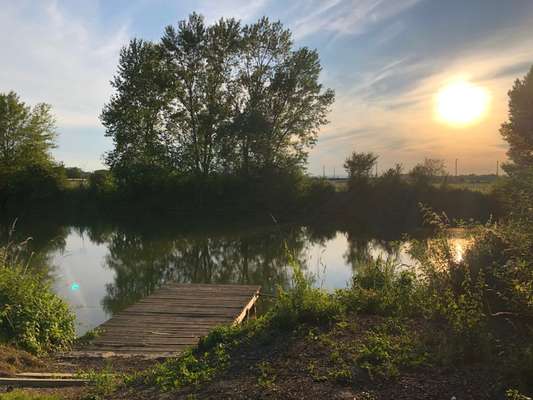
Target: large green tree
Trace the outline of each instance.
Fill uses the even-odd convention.
[[[49,165],[52,161],[50,150],[55,146],[54,141],[56,136],[54,119],[51,113],[51,105],[41,103],[31,107],[22,102],[17,94],[12,91],[6,94],[0,92],[0,169],[7,170],[15,170],[32,165]]]
[[[155,44],[134,39],[122,52],[117,75],[113,82],[116,92],[102,114],[102,120],[115,144],[115,149],[106,155],[106,162],[114,169],[121,167],[128,168],[135,164],[153,165],[184,174],[206,177],[215,174],[249,174],[271,169],[300,168],[305,164],[308,148],[315,143],[319,128],[327,122],[326,115],[334,99],[334,93],[317,82],[321,69],[317,52],[306,48],[294,50],[290,33],[278,22],[272,23],[266,18],[260,19],[257,23],[243,26],[235,19],[222,19],[209,26],[200,15],[192,14],[188,19],[166,29],[161,41]]]
[[[508,92],[509,100],[509,114],[508,121],[502,124],[500,131],[503,137],[509,144],[508,155],[513,164],[507,166],[506,170],[511,171],[515,168],[522,168],[533,167],[533,66],[523,79],[517,79],[514,84],[513,88]]]
[[[161,52],[158,46],[150,42],[134,39],[121,51],[118,72],[111,84],[116,90],[110,101],[104,108],[101,118],[107,130],[107,135],[113,139],[114,149],[106,154],[105,162],[116,171],[123,171],[137,166],[170,168],[175,162],[177,150],[170,135],[171,131],[168,126],[170,122],[168,116],[171,111],[170,82],[162,64]]]
[[[174,143],[180,149],[179,164],[182,171],[205,176],[228,169],[230,162],[228,148],[230,140],[228,133],[234,111],[237,107],[239,90],[236,78],[240,41],[240,24],[233,19],[222,19],[213,25],[207,26],[202,17],[193,13],[188,20],[179,22],[177,29],[171,26],[167,27],[160,45],[163,51],[165,64],[171,75],[169,85],[173,87],[173,105],[174,111],[171,117]]]
[[[254,24],[245,26],[242,31],[241,67],[238,72],[243,101],[236,117],[236,123],[240,156],[240,168],[247,175],[252,169],[275,168],[289,168],[303,165],[307,159],[307,149],[316,143],[318,129],[327,122],[326,115],[335,98],[332,90],[324,88],[318,81],[321,68],[318,53],[305,47],[294,51],[290,31],[283,28],[280,22],[271,23],[265,16]]]

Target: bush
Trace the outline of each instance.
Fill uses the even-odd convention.
[[[0,341],[13,344],[35,354],[41,354],[57,350],[63,350],[69,347],[75,338],[74,317],[66,303],[51,291],[49,286],[42,277],[19,266],[8,267],[0,265]]]
[[[25,206],[33,206],[52,201],[57,200],[66,186],[66,175],[63,166],[33,164],[23,168],[0,171],[0,208],[5,207],[18,210]]]
[[[21,390],[16,390],[11,392],[0,395],[0,400],[61,400],[61,398],[53,394],[49,395],[40,393],[28,392]]]
[[[414,315],[420,312],[419,301],[420,289],[419,284],[414,273],[408,270],[400,270],[400,266],[392,260],[383,260],[379,258],[375,260],[367,260],[364,264],[360,264],[352,280],[352,285],[349,289],[339,290],[336,293],[340,301],[346,305],[348,311],[382,315],[386,316],[390,315],[401,316]]]
[[[282,329],[293,329],[300,323],[321,324],[329,322],[339,317],[343,312],[343,308],[340,302],[332,295],[320,289],[312,287],[312,281],[305,277],[299,265],[292,258],[291,264],[293,273],[292,280],[292,287],[287,291],[280,289],[278,298],[269,314],[272,325]]]
[[[107,196],[113,193],[117,188],[115,180],[111,172],[106,170],[97,170],[90,174],[88,179],[89,183],[89,190],[94,194],[100,196]]]

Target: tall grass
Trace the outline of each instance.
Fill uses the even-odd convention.
[[[66,303],[53,292],[46,276],[28,267],[31,255],[27,255],[26,247],[28,240],[18,244],[10,239],[5,245],[0,247],[0,343],[9,344],[19,347],[35,354],[42,354],[58,350],[64,350],[71,345],[75,337],[74,316]]]

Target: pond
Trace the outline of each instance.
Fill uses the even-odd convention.
[[[359,264],[371,259],[392,257],[398,263],[409,265],[416,264],[408,252],[408,242],[395,240],[385,240],[360,234],[356,235],[336,230],[321,233],[303,226],[244,227],[185,230],[143,226],[142,230],[96,225],[92,226],[62,226],[45,233],[33,233],[37,256],[32,264],[46,264],[53,279],[54,290],[70,304],[77,317],[77,333],[82,334],[107,320],[115,313],[145,296],[166,282],[197,283],[236,283],[261,285],[263,292],[274,293],[278,286],[287,287],[291,279],[290,257],[297,260],[307,274],[313,277],[315,285],[330,290],[347,287]]]

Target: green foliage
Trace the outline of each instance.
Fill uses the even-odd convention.
[[[97,338],[102,334],[104,330],[100,328],[95,328],[88,331],[83,335],[80,337],[76,338],[76,343],[80,345],[84,345],[90,343]]]
[[[443,176],[445,172],[445,168],[443,160],[434,159],[430,159],[426,158],[423,163],[416,164],[409,173],[409,177],[412,182],[416,185],[428,185],[435,180],[438,176]]]
[[[54,140],[56,135],[54,118],[51,114],[51,107],[47,104],[41,103],[32,108],[21,101],[16,93],[10,92],[6,94],[0,92],[0,170],[8,169],[13,170],[35,164],[46,165],[51,163],[50,151],[54,146]]]
[[[384,260],[379,258],[367,260],[359,264],[353,278],[351,287],[343,290],[338,290],[336,294],[341,302],[346,305],[347,311],[384,315],[405,315],[415,315],[420,313],[419,303],[420,289],[415,274],[404,266],[398,265],[391,259]]]
[[[91,193],[100,197],[108,196],[112,194],[116,191],[117,187],[115,179],[113,175],[110,171],[104,170],[97,170],[90,174],[88,179],[89,183],[89,189]]]
[[[116,147],[106,155],[106,162],[117,175],[129,178],[135,176],[126,172],[132,167],[154,168],[181,175],[205,178],[220,175],[259,176],[281,170],[300,170],[307,157],[307,149],[315,143],[319,128],[327,122],[326,115],[334,97],[333,91],[324,88],[318,82],[321,68],[317,52],[306,48],[293,50],[290,32],[279,23],[263,18],[254,24],[243,26],[235,19],[222,19],[208,26],[201,15],[193,14],[186,20],[180,21],[177,27],[168,26],[159,44],[135,39],[121,52],[118,72],[112,83],[117,91],[103,110],[101,118]]]
[[[0,400],[61,400],[61,397],[54,395],[50,395],[32,392],[21,390],[15,390],[10,392],[0,394]]]
[[[378,156],[373,153],[360,153],[354,152],[344,161],[344,167],[348,175],[349,181],[361,184],[361,182],[369,179],[372,174],[373,170],[378,158]]]
[[[300,324],[304,323],[317,324],[323,324],[334,320],[342,314],[343,310],[343,306],[335,297],[320,289],[314,288],[310,279],[305,277],[299,265],[291,258],[290,262],[292,269],[292,287],[287,291],[280,289],[277,300],[273,306],[269,315],[272,325],[284,329],[294,329]]]
[[[257,364],[258,374],[259,372],[258,381],[258,385],[265,389],[269,389],[273,387],[275,383],[277,377],[274,369],[270,363],[265,361],[263,361]]]
[[[154,367],[146,379],[146,383],[156,385],[164,390],[168,390],[182,387],[188,385],[196,385],[210,380],[219,372],[227,367],[229,363],[229,357],[224,343],[220,343],[209,351],[202,354],[198,354],[192,350],[188,350],[177,358],[165,362]]]
[[[33,206],[42,202],[53,200],[58,198],[64,189],[66,184],[66,177],[63,167],[50,164],[28,164],[15,169],[4,169],[0,168],[0,206],[16,208],[20,208],[22,205]]]
[[[107,367],[100,371],[91,371],[85,372],[80,375],[81,378],[89,380],[90,388],[81,399],[85,400],[102,400],[109,397],[119,386],[125,378],[125,377],[114,373],[109,367]]]
[[[518,390],[514,389],[510,389],[506,391],[506,399],[509,400],[531,400],[531,397],[529,397],[520,393]]]
[[[10,343],[36,354],[41,354],[53,351],[67,349],[72,343],[75,337],[74,322],[74,317],[66,303],[53,293],[49,285],[42,276],[19,265],[13,265],[1,264],[0,269],[0,341]]]
[[[368,373],[371,378],[378,376],[389,378],[398,377],[401,368],[413,368],[424,364],[427,360],[427,356],[425,352],[421,350],[421,346],[416,337],[415,332],[407,332],[403,326],[392,319],[389,323],[379,327],[377,329],[368,331],[357,352],[357,364]]]
[[[363,374],[373,379],[378,378],[384,378],[388,379],[397,377],[401,370],[417,368],[428,363],[428,356],[425,346],[418,333],[396,318],[390,318],[383,323],[363,332],[362,336],[356,334],[357,340],[346,340],[353,335],[346,335],[347,328],[358,334],[357,327],[337,324],[334,329],[318,335],[311,329],[308,336],[314,342],[328,350],[328,360],[320,359],[321,366],[316,362],[309,363],[307,370],[316,381],[331,380],[343,383],[351,383],[358,382]]]
[[[65,169],[65,173],[68,179],[83,179],[87,178],[90,174],[90,173],[84,171],[80,168],[76,167],[66,167]]]
[[[513,87],[509,92],[509,120],[501,125],[500,132],[509,145],[508,155],[514,164],[504,165],[505,170],[512,175],[516,169],[529,168],[533,167],[533,108],[531,105],[533,101],[533,66],[524,78],[516,80]]]

